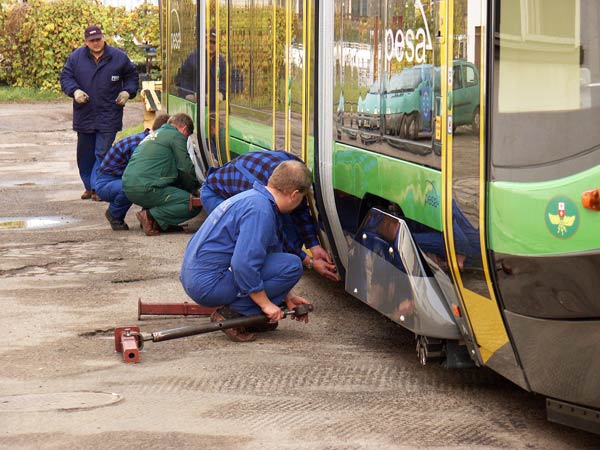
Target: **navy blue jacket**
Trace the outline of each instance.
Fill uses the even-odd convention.
[[[131,99],[135,97],[139,84],[139,76],[135,66],[125,53],[119,49],[105,44],[104,53],[97,65],[87,47],[83,46],[74,50],[68,58],[63,68],[60,78],[61,87],[64,93],[71,97],[78,88],[89,95],[90,100],[84,104],[73,103],[73,130],[80,132],[92,133],[97,131],[106,132],[118,131],[122,129],[123,107],[115,103],[119,92],[127,91]]]

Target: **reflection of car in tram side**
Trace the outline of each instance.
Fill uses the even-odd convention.
[[[358,101],[358,120],[357,124],[358,128],[377,129],[380,127],[380,112],[382,107],[380,94],[381,88],[380,80],[375,80],[366,94],[364,99],[360,95]],[[385,92],[387,83],[384,80],[383,92]]]
[[[405,68],[401,73],[392,75],[385,98],[385,132],[390,135],[394,135],[411,140],[416,140],[420,133],[431,134],[434,126],[434,111],[435,98],[439,97],[440,75],[439,67],[435,67],[429,64],[424,64]],[[454,100],[453,111],[453,128],[464,125],[472,125],[474,134],[479,134],[479,74],[475,66],[470,62],[458,60],[453,63],[453,96]]]
[[[385,128],[386,134],[395,135],[413,140],[418,137],[419,132],[432,132],[432,73],[434,69],[431,63],[404,68],[400,73],[392,75],[389,84],[389,89],[386,95],[386,119]]]
[[[473,134],[479,135],[480,109],[480,80],[479,73],[475,65],[467,61],[458,60],[453,63],[453,129],[459,126],[466,125],[471,125]]]

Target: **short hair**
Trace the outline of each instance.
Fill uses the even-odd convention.
[[[192,118],[188,115],[184,113],[176,113],[169,118],[167,122],[169,124],[183,126],[188,130],[190,134],[194,134],[194,124]]]
[[[299,161],[289,160],[281,163],[275,168],[268,181],[268,186],[272,187],[284,193],[289,194],[296,190],[297,190],[302,194],[307,194],[312,186],[312,173],[305,164]]]
[[[158,129],[167,122],[171,115],[167,114],[161,114],[157,116],[156,116],[151,129],[154,131]]]

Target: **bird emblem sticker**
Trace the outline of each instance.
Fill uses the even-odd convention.
[[[547,205],[545,213],[545,221],[550,233],[556,237],[564,239],[570,238],[576,231],[578,226],[578,211],[576,205],[569,199],[565,197],[555,197]]]

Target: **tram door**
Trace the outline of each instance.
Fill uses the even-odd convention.
[[[214,162],[219,165],[244,152],[255,150],[286,150],[306,159],[309,137],[314,134],[311,129],[309,102],[311,88],[309,59],[311,44],[309,33],[313,7],[305,0],[289,0],[283,3],[270,0],[206,0],[206,41],[208,126]]]
[[[473,348],[479,361],[514,379],[514,373],[519,371],[494,295],[490,279],[490,267],[486,252],[485,155],[485,130],[482,126],[485,102],[484,88],[486,61],[484,36],[487,19],[486,2],[479,0],[456,0],[448,3],[448,35],[446,52],[448,65],[447,84],[448,93],[446,129],[445,192],[444,198],[445,206],[444,225],[451,270],[457,291],[462,302],[460,314],[469,327],[476,344]]]

